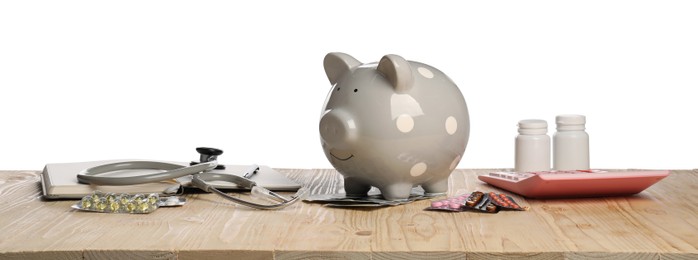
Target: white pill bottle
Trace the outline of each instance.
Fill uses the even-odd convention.
[[[585,131],[586,118],[582,115],[559,115],[556,117],[557,131],[553,137],[553,170],[586,170],[590,169],[589,150],[589,136]]]
[[[518,130],[519,134],[516,138],[515,143],[515,171],[518,172],[550,171],[550,138],[547,134],[547,122],[544,120],[534,119],[520,120],[518,126]]]

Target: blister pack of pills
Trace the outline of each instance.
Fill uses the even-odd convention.
[[[490,213],[496,213],[502,210],[528,210],[528,207],[523,207],[516,203],[512,197],[505,194],[499,194],[492,192],[486,193],[477,191],[472,193],[455,196],[440,200],[432,201],[431,206],[426,208],[426,210],[449,211],[453,212],[470,211],[476,211]]]
[[[71,207],[83,211],[99,212],[102,213],[118,213],[145,214],[152,213],[160,207],[169,206],[180,206],[185,204],[186,199],[174,196],[166,197],[161,197],[157,194],[135,194],[133,195],[127,194],[104,193],[97,191],[92,194],[84,197],[79,202]]]

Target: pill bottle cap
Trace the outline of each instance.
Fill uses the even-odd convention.
[[[519,127],[518,132],[521,134],[546,134],[547,132],[547,123],[545,120],[535,119],[525,119],[527,120],[523,120],[519,121],[518,126]]]
[[[586,117],[583,115],[579,115],[567,114],[565,115],[560,115],[556,116],[556,122],[558,130],[585,130]]]

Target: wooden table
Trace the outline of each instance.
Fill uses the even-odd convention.
[[[300,203],[280,211],[261,211],[233,205],[212,194],[187,195],[188,205],[178,208],[162,208],[151,214],[143,215],[89,213],[74,211],[70,207],[76,201],[45,201],[41,198],[38,171],[0,171],[0,259],[40,258],[55,259],[109,258],[204,259],[305,259],[309,258],[392,259],[396,258],[481,259],[522,257],[540,259],[698,259],[698,170],[672,171],[670,176],[638,195],[629,197],[553,200],[529,200],[513,195],[521,204],[530,206],[530,210],[522,212],[504,211],[494,214],[467,212],[455,213],[424,211],[430,201],[419,201],[407,205],[375,209],[345,209],[324,207],[320,204]],[[335,193],[342,189],[340,174],[332,170],[306,170],[278,169],[291,178],[311,188],[313,193]],[[476,190],[487,191],[495,189],[477,180],[476,176],[489,170],[459,170],[452,174],[448,195],[455,195]]]

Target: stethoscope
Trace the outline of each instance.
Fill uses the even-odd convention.
[[[200,147],[196,149],[200,156],[200,162],[192,162],[190,166],[183,166],[178,164],[155,161],[130,161],[105,164],[85,169],[77,175],[78,182],[86,184],[105,185],[131,185],[176,179],[192,174],[192,185],[206,192],[216,193],[226,199],[245,206],[258,209],[280,209],[288,206],[302,199],[307,193],[307,189],[302,187],[290,199],[258,185],[248,178],[258,172],[260,167],[254,165],[242,176],[227,174],[211,173],[212,169],[224,169],[225,165],[219,165],[216,158],[224,152],[220,149]],[[220,181],[234,183],[240,187],[251,190],[252,196],[262,198],[275,204],[261,204],[233,197],[221,191],[213,185],[207,182]],[[101,174],[123,170],[159,170],[159,172],[135,176],[101,176]]]

